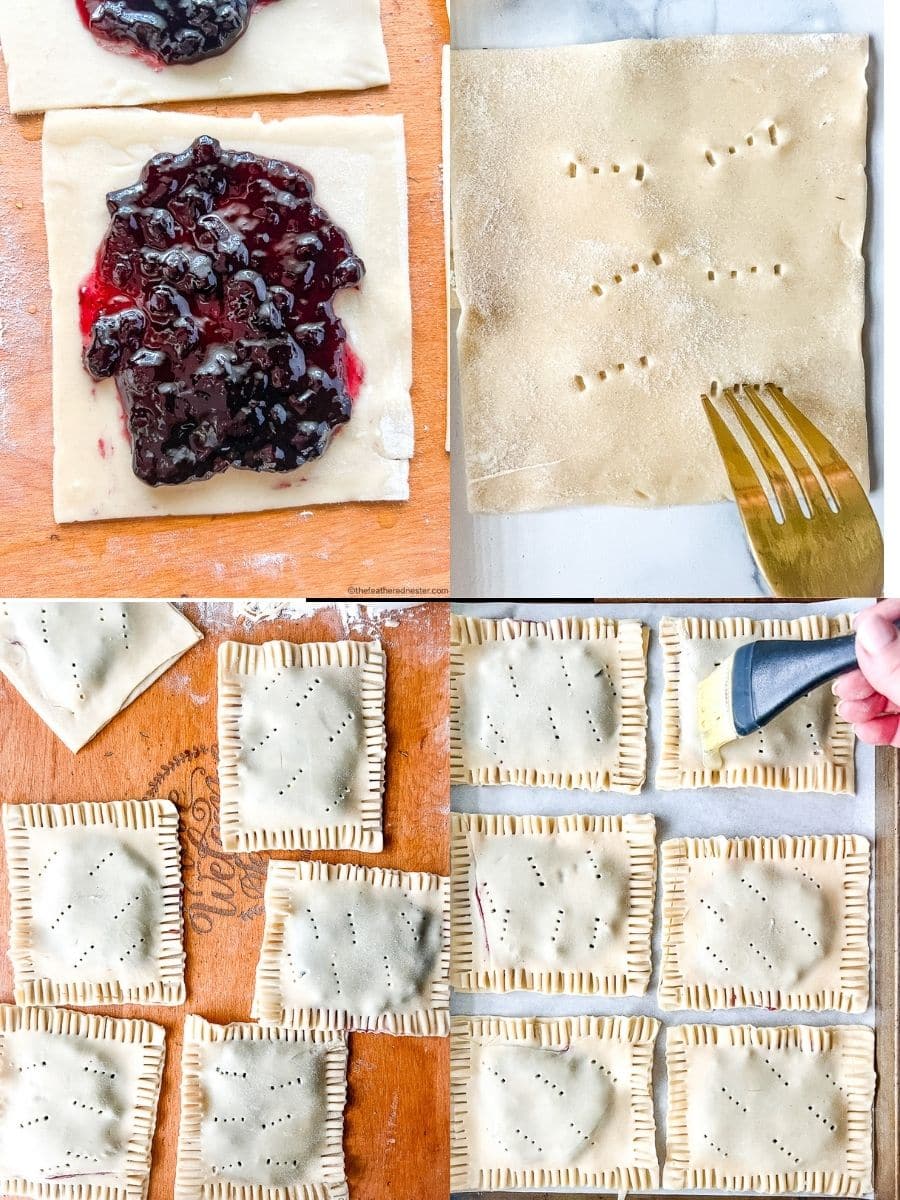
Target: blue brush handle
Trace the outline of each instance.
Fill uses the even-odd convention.
[[[760,729],[808,692],[857,667],[856,640],[855,634],[842,637],[812,641],[782,640],[762,640],[749,643],[737,650],[732,677],[732,712],[737,733],[743,737]],[[894,624],[900,630],[900,620]]]

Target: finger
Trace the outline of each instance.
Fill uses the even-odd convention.
[[[832,692],[842,700],[864,700],[876,694],[875,690],[860,670],[856,669],[838,678],[832,686]]]
[[[885,696],[895,705],[900,705],[900,633],[892,621],[881,616],[880,609],[875,609],[861,615],[857,623],[857,656],[860,669],[874,690]]]
[[[900,747],[900,716],[893,714],[879,717],[854,727],[856,734],[860,741],[866,744],[880,746],[895,746]]]
[[[867,619],[871,614],[876,613],[882,618],[890,621],[894,621],[900,619],[900,599],[895,598],[880,601],[876,604],[867,609],[862,610],[854,616],[854,625],[858,625],[859,621],[863,618]]]
[[[864,723],[887,714],[890,707],[886,698],[877,693],[863,700],[842,700],[838,706],[838,712],[843,719],[854,725]]]

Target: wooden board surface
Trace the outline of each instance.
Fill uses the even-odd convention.
[[[2,798],[5,802],[110,800],[159,796],[175,801],[182,815],[182,830],[188,1001],[186,1008],[119,1007],[102,1010],[114,1015],[141,1015],[166,1026],[167,1050],[149,1200],[171,1200],[179,1108],[181,1034],[185,1012],[196,1012],[217,1023],[249,1019],[254,973],[263,929],[263,892],[267,859],[311,857],[306,855],[223,854],[217,832],[216,725],[216,647],[227,636],[255,643],[273,639],[332,640],[348,635],[336,610],[323,610],[298,620],[267,622],[250,627],[232,620],[230,605],[185,605],[185,612],[207,636],[77,756],[71,754],[0,675],[0,705],[4,730],[0,751]],[[381,635],[387,658],[386,850],[378,856],[332,853],[310,856],[332,862],[362,861],[376,866],[449,873],[448,691],[449,637],[447,605],[430,603],[379,619],[378,626],[351,626],[350,637]],[[446,1040],[356,1033],[350,1034],[349,1096],[344,1144],[352,1200],[446,1200],[449,1189],[449,1048]],[[12,1001],[12,979],[7,955],[9,919],[5,856],[0,862],[0,1001]]]
[[[446,337],[441,166],[440,59],[448,34],[444,0],[382,0],[383,20],[393,79],[391,86],[362,92],[171,105],[175,109],[234,116],[259,111],[264,118],[331,113],[404,113],[406,124],[410,198],[410,246],[413,307],[415,457],[411,465],[410,502],[318,507],[302,518],[298,510],[216,517],[159,518],[57,526],[52,516],[51,451],[52,442],[49,291],[41,193],[41,116],[11,118],[6,101],[5,72],[0,63],[0,387],[0,593],[35,596],[180,596],[363,595],[382,587],[385,594],[444,594],[449,580],[449,461],[445,451],[446,399]]]

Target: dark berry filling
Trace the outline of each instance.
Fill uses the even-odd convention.
[[[148,55],[156,62],[167,65],[192,63],[223,54],[245,33],[255,7],[265,0],[75,0],[83,22],[99,41],[117,45]]]
[[[350,349],[332,303],[338,290],[359,286],[365,271],[346,235],[315,202],[313,179],[296,165],[225,149],[212,137],[201,136],[182,154],[159,154],[146,165],[138,183],[106,197],[111,219],[94,271],[80,291],[85,367],[95,379],[115,377],[132,441],[134,474],[152,486],[205,479],[230,467],[273,472],[291,471],[324,453],[335,430],[350,419],[352,402],[362,383],[362,367]]]

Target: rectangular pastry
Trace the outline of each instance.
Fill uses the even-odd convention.
[[[662,1009],[711,1009],[755,1006],[771,1009],[837,1010],[858,1013],[867,1009],[869,990],[868,890],[869,886],[869,843],[860,836],[796,837],[677,839],[662,844],[663,954],[659,998]]]
[[[640,792],[646,769],[646,632],[639,622],[596,618],[569,618],[540,622],[468,618],[453,615],[451,630],[451,781],[455,783],[500,784]]]
[[[452,930],[451,983],[463,991],[502,991],[523,990],[590,995],[641,995],[647,990],[651,970],[651,941],[656,872],[655,821],[650,815],[565,817],[452,814]]]

